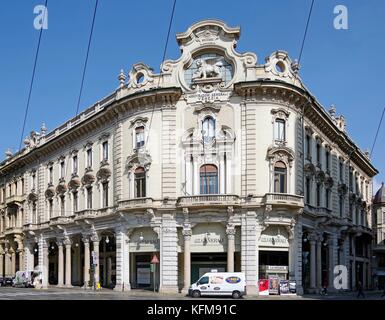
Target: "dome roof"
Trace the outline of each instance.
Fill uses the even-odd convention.
[[[385,187],[383,182],[382,185],[380,189],[379,189],[375,195],[373,202],[373,204],[377,204],[384,203],[385,205]]]

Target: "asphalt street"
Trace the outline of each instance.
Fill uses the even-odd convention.
[[[78,288],[56,288],[56,287],[45,289],[22,288],[4,287],[0,287],[0,300],[195,300],[232,300],[231,298],[215,297],[194,299],[181,294],[161,294],[143,290],[132,290],[129,292],[119,292],[107,289],[103,289],[99,291],[86,290]],[[365,293],[366,297],[357,299],[356,294],[351,292],[338,294],[331,294],[326,296],[316,295],[292,296],[261,296],[257,297],[251,296],[246,296],[241,299],[250,300],[364,300],[385,300],[385,297],[381,298],[382,291],[370,291]]]

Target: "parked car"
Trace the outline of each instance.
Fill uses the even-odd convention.
[[[13,284],[13,277],[0,277],[0,286],[12,286]]]

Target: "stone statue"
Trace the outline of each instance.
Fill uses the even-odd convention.
[[[204,59],[200,58],[196,60],[196,64],[198,68],[196,72],[195,71],[192,78],[193,80],[197,79],[218,78],[222,77],[221,67],[223,66],[223,59],[224,58],[221,57],[217,58],[210,58]]]

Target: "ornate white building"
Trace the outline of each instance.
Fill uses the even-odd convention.
[[[373,251],[374,255],[374,259],[373,274],[375,281],[374,287],[385,290],[385,186],[383,182],[381,186],[376,193],[373,200],[373,220],[374,242]]]
[[[7,157],[0,165],[0,272],[5,275],[14,275],[15,271],[39,269],[43,272],[42,285],[81,286],[89,284],[91,263],[95,261],[97,278],[103,286],[123,290],[154,286],[149,264],[155,253],[160,262],[156,271],[155,286],[162,292],[184,290],[203,273],[211,269],[245,272],[248,294],[258,293],[258,280],[274,275],[297,281],[298,292],[317,290],[325,283],[332,287],[334,265],[347,265],[350,289],[360,280],[366,288],[371,286],[371,179],[377,172],[366,154],[359,149],[346,133],[344,116],[336,117],[334,107],[327,113],[298,77],[299,67],[284,51],[275,51],[261,64],[253,52],[241,53],[235,51],[241,28],[232,28],[217,20],[205,20],[192,25],[185,33],[176,34],[181,53],[180,59],[163,61],[160,75],[144,63],[135,64],[126,76],[122,70],[117,90],[48,134],[44,125],[40,133],[33,132],[25,141],[25,147],[15,154],[8,152]]]

